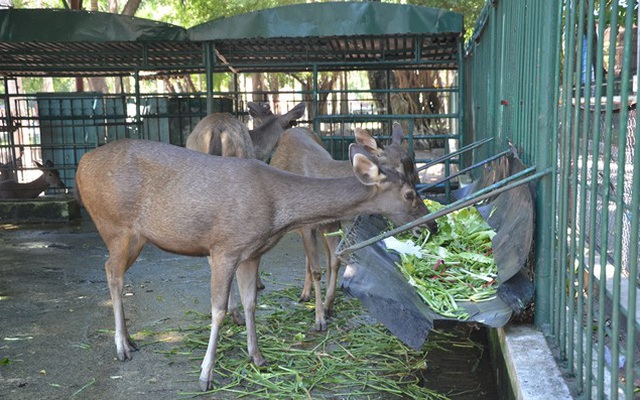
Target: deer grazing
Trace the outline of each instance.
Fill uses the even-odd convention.
[[[13,179],[0,181],[0,199],[23,199],[36,198],[44,191],[50,187],[64,189],[65,186],[61,179],[58,171],[54,168],[54,164],[49,160],[46,160],[45,165],[35,162],[38,168],[43,174],[35,180],[25,183],[21,183]]]
[[[273,114],[266,103],[255,103],[248,103],[249,113],[261,123],[254,129],[250,130],[238,119],[227,113],[217,113],[211,114],[204,118],[196,125],[186,141],[187,148],[205,153],[231,157],[256,158],[265,162],[270,158],[281,134],[303,115],[306,107],[304,103],[300,103],[288,112],[282,115]]]
[[[258,268],[261,256],[273,247],[287,232],[304,226],[342,220],[370,213],[386,215],[394,224],[404,224],[428,213],[427,209],[410,181],[396,169],[382,165],[361,146],[351,145],[350,152],[353,174],[345,178],[323,179],[307,177],[279,170],[257,160],[231,157],[213,157],[176,146],[144,140],[123,139],[109,143],[84,155],[79,163],[76,175],[77,193],[107,246],[109,254],[105,266],[115,319],[115,341],[118,359],[129,360],[136,348],[127,331],[122,298],[125,272],[130,268],[147,241],[171,253],[208,257],[211,271],[211,300],[212,322],[208,347],[201,366],[200,386],[203,391],[212,388],[214,365],[219,331],[225,315],[231,286],[235,273],[244,306],[248,352],[254,364],[263,365],[265,361],[258,347],[255,320]]]
[[[335,254],[340,240],[339,236],[327,236],[323,234],[340,230],[340,221],[327,224],[306,226],[297,229],[302,238],[306,260],[306,273],[304,286],[299,301],[308,301],[311,296],[311,288],[313,284],[316,299],[315,324],[316,330],[325,330],[327,326],[326,317],[331,315],[335,294],[340,263]],[[300,175],[319,178],[338,178],[354,175],[350,161],[334,160],[326,149],[322,145],[318,136],[308,129],[296,127],[288,130],[282,135],[270,162],[271,166]],[[384,166],[395,169],[405,180],[414,184],[418,182],[418,177],[408,151],[402,143],[404,138],[401,126],[397,123],[393,125],[392,140],[388,146],[380,148],[373,137],[366,130],[355,128],[355,142],[364,148]],[[322,300],[320,282],[322,274],[318,258],[318,232],[320,232],[327,263],[327,286],[324,304]],[[430,224],[429,228],[435,232],[436,224]]]

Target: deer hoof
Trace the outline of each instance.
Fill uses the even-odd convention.
[[[243,325],[244,325],[245,322],[243,317],[241,313],[237,310],[234,311],[230,313],[233,324],[238,326]]]
[[[333,311],[332,307],[328,307],[330,308],[325,308],[325,316],[327,317],[331,317],[333,312]]]
[[[321,332],[326,331],[327,329],[327,324],[326,320],[321,320],[323,321],[317,321],[315,325],[315,327],[316,331]]]
[[[310,301],[310,294],[304,293],[302,293],[299,298],[299,302],[301,303]]]
[[[267,363],[265,359],[260,355],[258,356],[252,356],[251,358],[251,362],[252,360],[253,364],[259,367],[265,366]]]
[[[117,346],[117,357],[120,361],[124,362],[125,361],[132,360],[132,352],[138,351],[138,347],[133,343],[129,337],[126,341],[119,346]]]
[[[204,380],[200,379],[199,382],[199,386],[201,390],[201,391],[205,392],[210,390],[213,389],[213,382],[210,380]]]

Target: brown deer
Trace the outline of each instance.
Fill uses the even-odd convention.
[[[127,332],[122,297],[125,272],[137,258],[146,242],[150,242],[167,251],[179,254],[208,257],[211,270],[211,292],[212,324],[209,342],[200,373],[200,386],[203,391],[211,388],[219,330],[225,316],[230,289],[235,274],[239,286],[245,313],[248,352],[255,365],[263,365],[265,361],[258,347],[255,322],[258,267],[262,255],[276,245],[285,233],[307,225],[327,223],[369,213],[384,214],[397,225],[412,221],[428,212],[412,183],[395,169],[383,166],[361,146],[351,144],[350,155],[354,173],[346,178],[324,179],[306,177],[279,170],[257,160],[231,157],[213,157],[176,146],[152,141],[125,139],[109,143],[84,155],[79,163],[76,176],[77,192],[110,252],[105,266],[115,319],[115,343],[119,360],[129,360],[136,348]]]
[[[308,301],[311,296],[311,288],[313,284],[316,299],[315,324],[317,330],[326,330],[326,317],[331,315],[335,294],[340,263],[335,254],[340,238],[336,236],[327,236],[323,234],[340,230],[340,222],[334,222],[329,224],[306,226],[297,229],[302,238],[306,260],[306,273],[304,286],[299,301]],[[269,165],[300,175],[319,178],[335,178],[352,176],[354,172],[349,160],[341,161],[333,159],[328,151],[322,146],[320,138],[311,130],[298,127],[287,130],[281,137]],[[366,131],[357,127],[355,131],[355,141],[380,161],[382,165],[394,168],[409,182],[417,183],[418,177],[408,151],[402,143],[404,136],[401,126],[396,123],[393,127],[391,144],[380,149],[373,137]],[[322,271],[319,265],[317,232],[320,232],[327,263],[327,287],[324,304],[322,300],[320,285]],[[430,229],[435,230],[435,224],[430,224]]]
[[[58,171],[54,168],[54,164],[48,159],[44,165],[37,162],[34,163],[43,174],[35,180],[25,183],[21,183],[13,179],[0,181],[0,199],[21,199],[36,198],[44,191],[50,187],[64,189],[65,186],[61,179]]]
[[[282,133],[293,125],[295,121],[303,116],[306,107],[305,103],[300,103],[283,115],[273,114],[268,103],[248,102],[249,113],[256,121],[256,127],[250,131],[240,120],[228,113],[214,113],[206,117],[199,122],[188,137],[186,143],[186,148],[214,155],[245,158],[256,158],[265,162],[269,160]],[[232,296],[228,307],[234,321],[239,324],[242,320],[235,301]],[[258,289],[266,287],[258,277]]]
[[[260,124],[254,129],[250,130],[238,119],[227,113],[218,113],[210,114],[199,122],[188,137],[185,146],[190,149],[214,155],[248,158],[256,158],[266,162],[271,156],[281,134],[303,115],[305,110],[305,103],[300,103],[288,112],[282,115],[273,114],[266,103],[255,103],[248,103],[249,112]]]

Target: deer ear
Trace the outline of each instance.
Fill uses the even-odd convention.
[[[378,154],[378,150],[377,144],[374,138],[365,130],[360,128],[355,128],[355,139],[356,143],[362,146],[370,153],[376,155]]]
[[[359,181],[365,185],[374,185],[384,180],[386,177],[380,170],[378,166],[367,154],[366,150],[359,145],[351,144],[349,148],[350,159],[353,167],[354,172]]]
[[[289,125],[293,121],[299,119],[303,116],[306,109],[306,103],[302,102],[298,104],[293,108],[283,115],[283,117],[285,121],[284,125]]]

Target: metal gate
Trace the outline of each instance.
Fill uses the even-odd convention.
[[[488,1],[467,48],[466,66],[468,86],[465,110],[471,117],[465,135],[469,138],[496,137],[495,143],[510,141],[520,149],[525,161],[540,168],[551,168],[555,172],[538,183],[536,249],[536,287],[535,324],[542,329],[557,352],[558,363],[566,372],[576,396],[582,398],[640,398],[640,345],[637,338],[640,330],[638,251],[640,200],[640,143],[634,139],[637,133],[636,114],[638,65],[637,58],[638,1],[583,0],[563,1],[510,0],[506,1]]]

